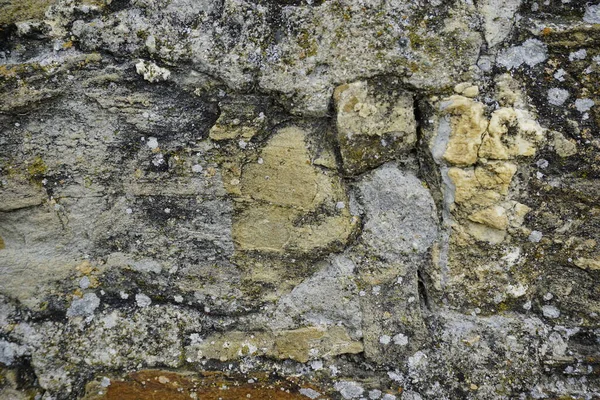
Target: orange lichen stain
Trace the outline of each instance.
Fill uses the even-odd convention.
[[[157,370],[145,370],[130,374],[125,380],[113,380],[105,390],[91,389],[98,394],[90,393],[90,387],[85,399],[90,400],[156,400],[160,399],[179,400],[199,399],[206,400],[230,400],[249,399],[272,400],[307,400],[308,398],[299,391],[304,388],[320,393],[324,392],[312,385],[303,383],[293,378],[286,378],[265,374],[255,374],[251,376],[238,376],[226,375],[220,372],[205,372],[197,374],[185,373],[179,373]],[[328,399],[323,394],[316,399]]]
[[[543,32],[541,32],[543,36],[547,36],[551,34],[553,30],[549,27],[545,27],[542,31]]]
[[[88,260],[84,260],[83,262],[78,265],[75,269],[84,275],[88,275],[92,273],[94,269],[94,268]]]

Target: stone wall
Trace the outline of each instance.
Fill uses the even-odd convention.
[[[600,58],[600,4],[578,0],[26,0],[0,0],[0,399],[303,399],[600,399]]]

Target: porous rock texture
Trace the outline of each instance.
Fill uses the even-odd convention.
[[[600,4],[584,0],[0,0],[0,399],[367,399],[600,399]]]

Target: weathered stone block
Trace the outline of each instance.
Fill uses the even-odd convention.
[[[416,142],[416,125],[413,104],[413,98],[411,94],[401,90],[388,87],[383,82],[371,81],[360,81],[336,87],[334,94],[336,113],[337,139],[342,159],[342,166],[345,173],[349,175],[354,175],[362,173],[411,150]]]

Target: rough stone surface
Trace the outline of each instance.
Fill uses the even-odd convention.
[[[600,178],[600,5],[590,1],[476,0],[284,0],[0,0],[0,399],[70,400],[199,399],[589,399],[600,398],[600,349]]]
[[[337,87],[334,93],[335,106],[337,113],[336,124],[337,138],[342,159],[342,166],[345,172],[350,175],[362,173],[411,150],[416,141],[416,125],[413,107],[413,100],[410,94],[387,87],[393,82],[376,81],[374,82],[356,82]],[[386,86],[386,92],[380,89]]]

